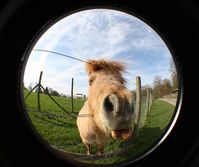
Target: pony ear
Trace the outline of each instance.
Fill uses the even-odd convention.
[[[101,64],[100,66],[99,61],[95,60],[90,60],[86,62],[86,70],[88,74],[88,75],[92,74],[92,73],[100,70],[101,68],[102,70]]]

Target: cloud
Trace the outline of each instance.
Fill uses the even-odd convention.
[[[112,10],[100,9],[93,10],[87,10],[73,14],[59,21],[47,30],[38,41],[34,48],[40,49],[44,49],[62,53],[71,56],[84,60],[104,58],[126,62],[128,75],[126,75],[127,79],[133,82],[133,81],[137,75],[141,75],[143,79],[143,84],[152,83],[153,75],[165,75],[167,70],[170,54],[166,46],[159,36],[155,33],[153,29],[148,26],[142,21],[128,14],[121,12]],[[24,79],[25,84],[27,85],[38,80],[40,71],[44,71],[43,79],[42,80],[44,85],[54,88],[63,93],[68,94],[70,87],[72,77],[75,78],[75,82],[76,92],[81,93],[87,93],[87,75],[85,71],[84,63],[80,62],[74,60],[43,52],[32,52],[30,56],[26,67]],[[132,88],[133,84],[129,85]]]

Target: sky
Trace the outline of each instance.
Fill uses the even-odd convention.
[[[78,93],[87,94],[88,86],[88,77],[86,72],[84,63],[73,59],[50,53],[36,51],[33,49],[42,49],[56,52],[75,57],[83,60],[104,58],[108,60],[116,60],[125,63],[127,72],[124,76],[127,81],[127,87],[132,90],[135,89],[135,77],[140,75],[142,86],[147,85],[152,86],[153,82],[155,76],[159,76],[163,79],[166,78],[170,78],[169,64],[172,57],[165,43],[155,31],[145,23],[139,19],[129,14],[115,10],[105,9],[90,9],[72,14],[58,21],[47,30],[44,33],[36,43],[30,54],[25,68],[24,81],[25,86],[27,87],[31,85],[33,87],[39,80],[40,71],[43,71],[42,84],[45,88],[47,86],[57,91],[66,95],[70,95],[71,87],[71,79],[74,78],[74,94]]]

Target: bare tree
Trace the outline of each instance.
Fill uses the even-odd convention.
[[[169,68],[170,73],[171,71],[172,85],[173,89],[179,88],[178,87],[178,80],[176,67],[174,62],[172,58],[170,61]]]
[[[162,83],[162,81],[161,76],[156,76],[155,75],[153,84],[154,88],[153,91],[153,95],[155,99],[161,97],[162,95],[161,89]]]
[[[170,80],[166,78],[163,80],[162,80],[160,76],[156,76],[154,77],[153,90],[153,97],[156,99],[161,97],[169,93],[170,93],[171,89],[172,89],[171,82]]]
[[[162,89],[162,94],[164,95],[169,93],[171,90],[171,83],[169,79],[164,79],[162,83],[162,87],[161,91]]]

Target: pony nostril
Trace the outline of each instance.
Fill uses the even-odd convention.
[[[117,113],[118,109],[119,101],[118,97],[114,94],[110,94],[112,95],[107,96],[104,101],[104,107],[107,112],[111,112],[116,111]]]
[[[109,96],[107,96],[104,101],[104,105],[105,111],[110,112],[114,111],[113,110],[113,103],[110,101]]]

